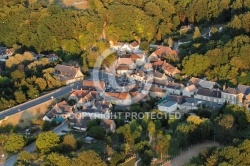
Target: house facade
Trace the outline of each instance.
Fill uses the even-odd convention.
[[[66,81],[64,82],[68,85],[74,82],[78,81],[83,80],[83,75],[80,69],[81,68],[76,68],[72,66],[69,66],[57,64],[54,69],[55,69],[55,75],[57,75],[61,81]]]
[[[169,101],[163,101],[162,103],[158,104],[158,109],[161,111],[169,113],[176,111],[178,107],[178,103],[177,102]]]

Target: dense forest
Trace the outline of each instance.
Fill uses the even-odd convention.
[[[214,147],[203,150],[198,156],[193,158],[188,164],[185,164],[185,166],[198,166],[202,165],[213,166],[221,165],[219,166],[227,166],[240,165],[244,166],[250,164],[250,161],[248,157],[246,157],[250,155],[250,150],[249,152],[250,147],[250,143],[249,139],[244,141],[236,141],[233,146],[228,146],[221,148],[216,148]]]
[[[1,35],[0,40],[6,46],[11,47],[14,43],[18,43],[25,47],[34,49],[38,52],[47,51],[56,51],[61,50],[72,53],[77,54],[87,49],[92,46],[101,39],[116,41],[148,40],[147,41],[161,40],[167,35],[174,31],[181,25],[186,25],[189,23],[218,23],[230,21],[237,13],[238,17],[232,22],[237,22],[236,29],[242,28],[249,33],[249,16],[242,14],[249,10],[250,0],[241,1],[219,0],[210,1],[210,0],[156,0],[115,0],[97,0],[89,1],[89,9],[84,11],[80,10],[74,10],[74,8],[62,8],[44,1],[36,1],[17,0],[3,1],[0,2],[1,7],[0,24]]]
[[[59,61],[54,62],[50,62],[48,58],[42,58],[38,61],[34,61],[33,55],[29,52],[24,52],[24,54],[17,54],[9,58],[6,63],[6,67],[8,68],[8,71],[4,73],[4,76],[0,76],[0,93],[1,91],[0,100],[0,110],[12,107],[17,104],[20,104],[27,101],[29,99],[33,99],[40,96],[41,93],[45,90],[49,90],[65,85],[57,76],[53,75],[54,71],[54,67]]]

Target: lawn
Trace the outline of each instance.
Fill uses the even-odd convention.
[[[101,156],[102,156],[105,149],[105,147],[106,145],[104,141],[98,141],[95,143],[89,144],[84,142],[82,147],[80,151],[94,150],[92,151],[94,151]]]
[[[137,158],[135,158],[131,160],[126,163],[125,163],[120,166],[133,166],[137,160]]]
[[[181,150],[179,146],[179,144],[178,140],[174,139],[171,139],[169,150],[169,156],[173,157],[177,155],[177,153],[178,155]]]

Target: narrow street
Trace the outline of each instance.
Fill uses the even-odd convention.
[[[0,164],[0,166],[13,166],[16,162],[18,158],[19,154],[16,154],[7,159],[5,163]],[[59,135],[63,134],[62,133],[61,131],[63,130],[67,130],[68,128],[68,124],[65,120],[65,122],[53,129],[53,133],[54,132]],[[33,143],[25,147],[24,150],[29,152],[33,152],[35,150],[36,146],[35,147],[35,142],[33,142]]]

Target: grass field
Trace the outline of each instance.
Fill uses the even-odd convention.
[[[19,126],[23,128],[30,126],[32,119],[38,119],[44,116],[44,115],[47,111],[49,106],[51,105],[51,101],[47,101],[49,102],[46,102],[31,108],[27,110],[23,111],[20,112],[10,116],[5,120],[2,121],[1,126],[4,126],[10,124],[14,126],[18,125]]]
[[[97,154],[102,155],[105,149],[105,145],[106,145],[104,141],[98,141],[95,143],[90,144],[86,143],[83,143],[83,145],[80,151],[84,151],[91,150],[95,151]]]
[[[137,159],[138,158],[135,158],[121,165],[122,166],[133,166],[135,163]]]
[[[54,3],[58,5],[62,5],[63,6],[68,7],[72,6],[78,9],[84,9],[88,8],[88,0],[50,0],[50,3]]]

